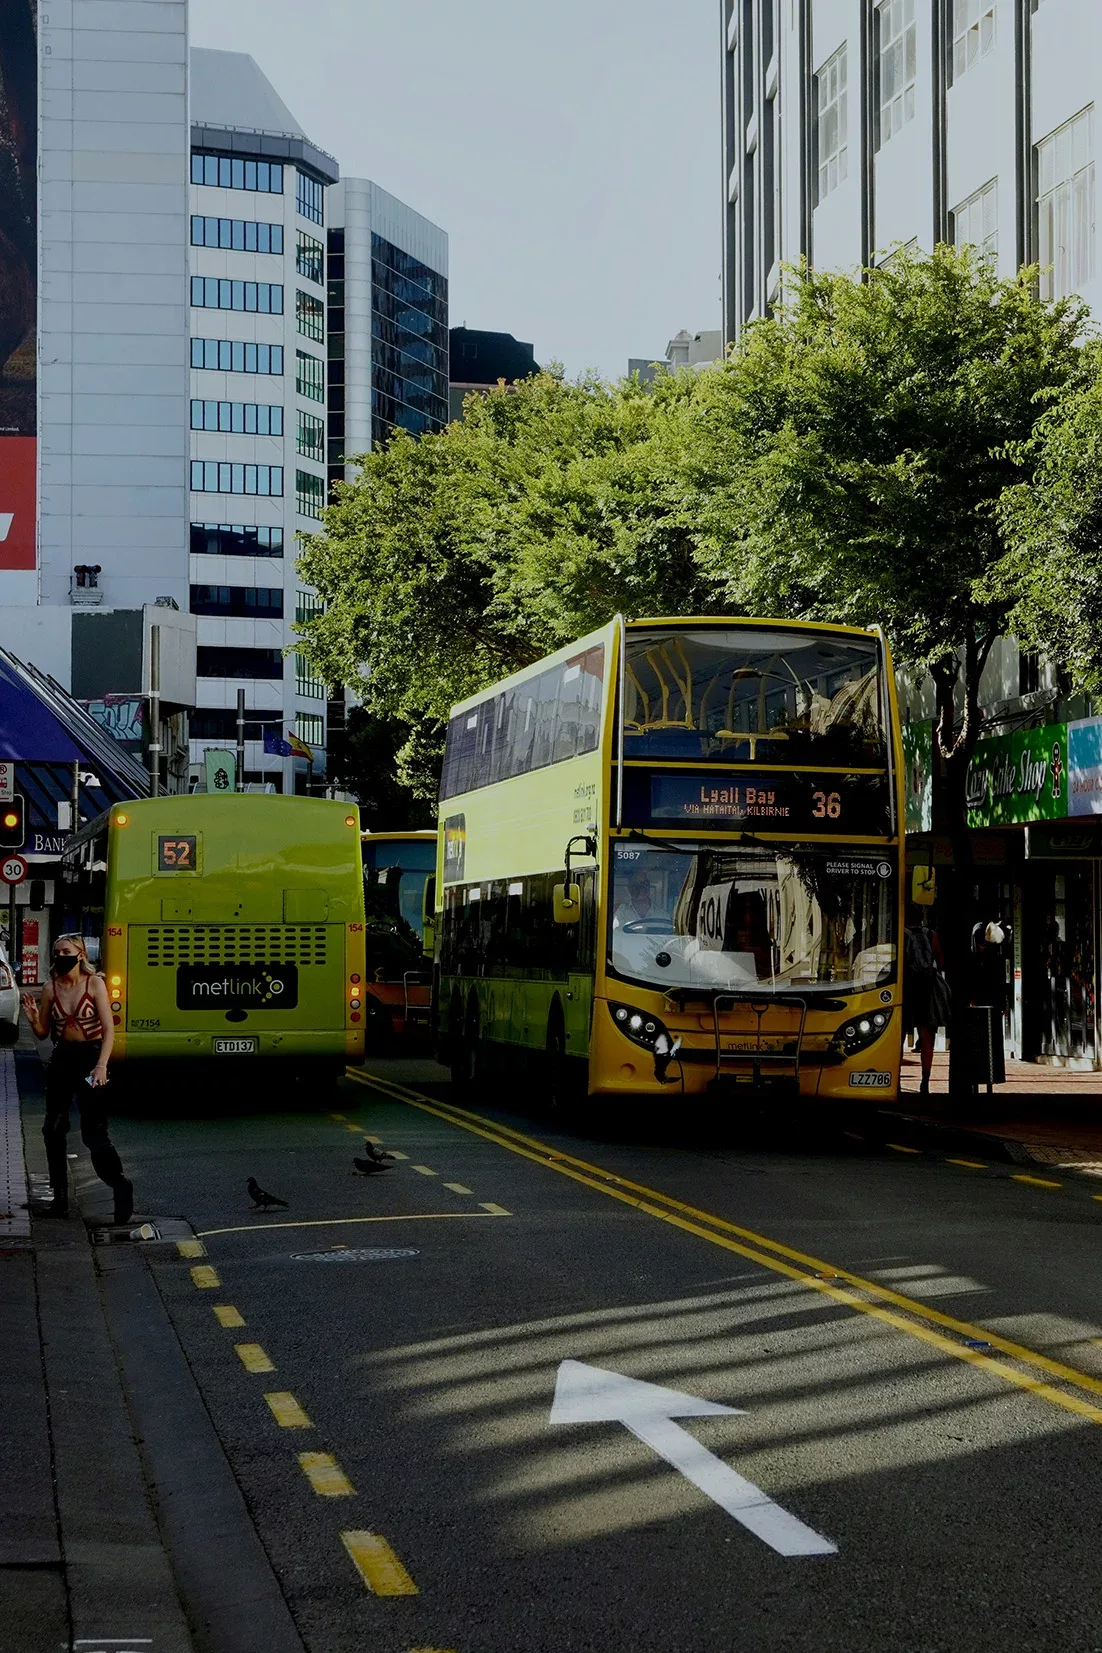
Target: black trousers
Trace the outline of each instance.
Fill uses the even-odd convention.
[[[55,1047],[47,1069],[45,1088],[46,1107],[42,1133],[46,1148],[48,1170],[55,1200],[66,1201],[68,1196],[67,1142],[71,1108],[75,1100],[78,1109],[82,1140],[89,1151],[94,1171],[113,1189],[124,1177],[121,1160],[109,1137],[104,1091],[88,1085],[87,1078],[99,1059],[102,1047],[99,1041],[60,1041]]]

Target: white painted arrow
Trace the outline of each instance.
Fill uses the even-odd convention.
[[[786,1557],[837,1554],[837,1546],[805,1525],[769,1498],[760,1488],[735,1472],[676,1423],[673,1418],[715,1415],[742,1415],[740,1410],[573,1360],[564,1360],[559,1367],[550,1420],[551,1426],[618,1420],[728,1513],[777,1552]]]

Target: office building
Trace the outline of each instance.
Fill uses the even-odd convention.
[[[329,481],[352,480],[356,468],[346,460],[385,444],[396,429],[418,436],[441,428],[448,420],[448,240],[445,232],[368,179],[344,178],[330,194],[328,239],[328,302],[330,307],[328,349]]]
[[[245,780],[289,791],[324,784],[326,686],[300,655],[283,653],[294,639],[293,622],[314,611],[318,599],[297,575],[298,534],[316,528],[326,501],[326,196],[340,174],[336,162],[312,143],[250,56],[191,48],[189,215],[190,425],[190,608],[197,617],[197,699],[191,734],[193,775],[199,777],[205,748],[235,742],[237,692],[246,696]],[[263,750],[266,730],[283,740],[291,731],[318,753],[313,766]]]
[[[724,328],[728,339],[777,300],[783,264],[804,257],[816,268],[855,269],[880,261],[898,246],[929,251],[937,243],[973,243],[1007,276],[1025,263],[1040,262],[1047,296],[1075,292],[1102,311],[1096,236],[1096,105],[1102,104],[1102,54],[1098,49],[1097,0],[722,0],[725,221],[724,250]]]
[[[531,343],[516,340],[513,334],[474,329],[461,326],[450,330],[450,381],[449,398],[451,419],[462,419],[464,398],[473,391],[488,391],[501,381],[511,385],[540,371]]]

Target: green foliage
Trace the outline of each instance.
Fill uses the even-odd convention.
[[[702,506],[711,544],[710,566],[731,596],[751,611],[885,625],[900,658],[929,665],[948,661],[967,642],[1003,631],[1014,598],[1003,581],[991,578],[1005,551],[997,506],[1004,490],[1030,475],[1033,432],[1052,399],[1082,374],[1082,307],[1070,301],[1043,304],[1035,296],[1032,272],[1001,282],[973,252],[942,247],[930,258],[897,257],[859,281],[834,273],[803,276],[778,316],[751,328],[727,369],[709,376],[694,410],[708,471],[724,479]]]
[[[976,738],[978,681],[989,646],[1021,606],[1028,548],[1040,532],[1041,503],[1019,495],[1015,549],[1008,552],[1003,495],[1029,486],[1039,450],[1038,425],[1049,431],[1046,464],[1057,465],[1054,405],[1089,382],[1093,359],[1082,347],[1085,311],[1076,301],[1038,301],[1032,271],[1002,282],[969,251],[940,248],[930,259],[899,256],[864,278],[793,272],[789,299],[774,317],[750,327],[727,361],[711,370],[660,376],[653,388],[539,374],[514,388],[469,399],[465,420],[417,441],[403,435],[364,459],[358,481],[342,487],[301,562],[328,607],[304,628],[306,651],[328,681],[365,681],[371,710],[411,728],[398,760],[402,779],[424,797],[433,794],[441,725],[452,703],[622,612],[631,617],[694,613],[750,613],[885,625],[899,658],[931,668],[938,683],[943,740],[951,746],[958,660],[963,660],[964,720],[956,745],[965,761]]]
[[[1102,690],[1102,350],[1094,345],[1083,355],[1088,381],[1052,409],[1040,425],[1037,465],[1032,481],[1007,493],[1001,515],[1010,545],[1000,573],[1003,586],[1018,595],[1010,620],[1017,636],[1065,668],[1079,689]]]
[[[329,756],[330,778],[358,801],[364,830],[400,830],[435,826],[433,807],[423,799],[431,795],[431,789],[418,795],[397,777],[397,757],[400,750],[413,743],[410,726],[379,715],[360,705],[349,712],[345,729],[332,735]],[[432,760],[429,767],[438,773],[442,730],[427,731]]]
[[[680,470],[679,412],[695,385],[670,377],[652,391],[630,381],[612,387],[591,379],[573,384],[542,373],[512,389],[469,398],[466,419],[418,441],[400,434],[387,448],[366,456],[357,482],[339,487],[337,501],[326,513],[325,530],[308,541],[300,567],[326,600],[326,612],[303,627],[306,651],[328,681],[356,680],[370,662],[366,691],[373,709],[409,723],[419,734],[402,752],[403,771],[420,792],[433,783],[424,773],[429,727],[441,721],[454,701],[602,623],[620,608],[636,615],[709,609],[715,604],[710,582],[697,565],[694,520],[696,489]]]

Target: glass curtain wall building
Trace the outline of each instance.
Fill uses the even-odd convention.
[[[328,471],[330,483],[351,478],[355,471],[347,461],[385,443],[398,428],[416,436],[439,429],[448,421],[448,243],[446,233],[369,180],[346,178],[332,191],[329,208]]]

